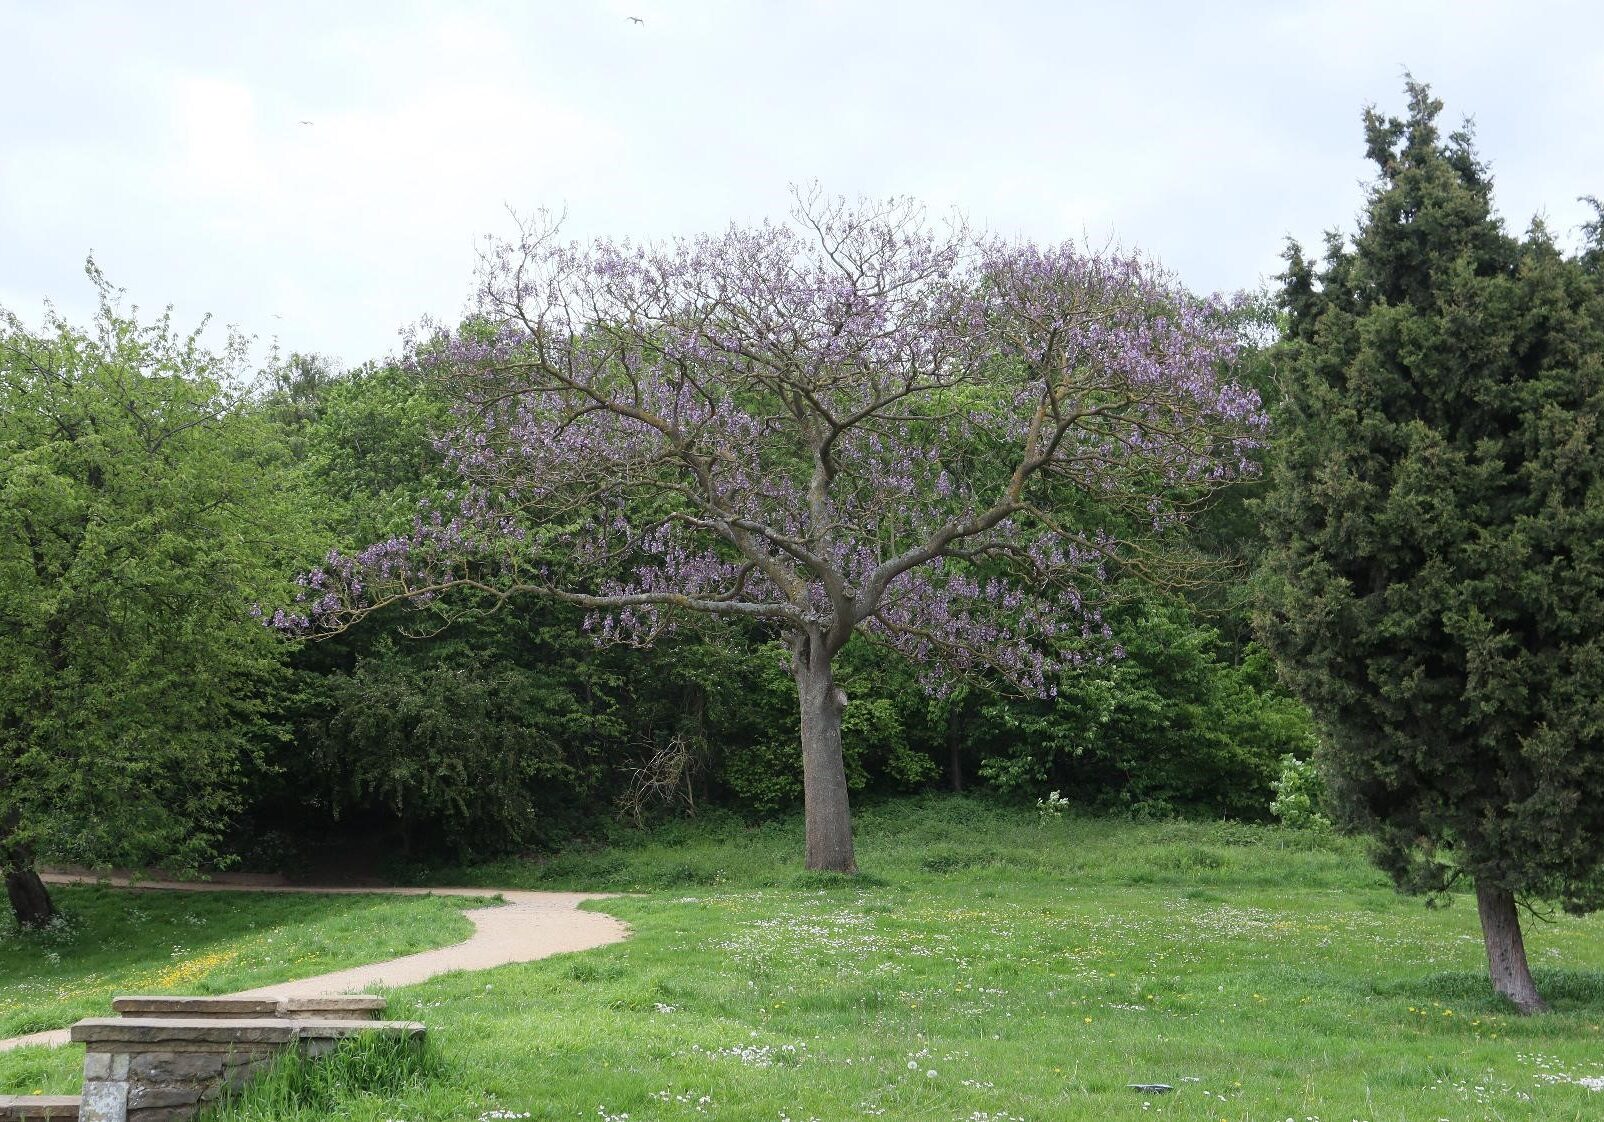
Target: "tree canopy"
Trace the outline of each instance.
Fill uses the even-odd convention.
[[[248,617],[249,602],[286,585],[286,568],[308,548],[304,518],[283,482],[284,457],[264,419],[252,413],[237,377],[244,351],[235,338],[221,354],[205,350],[199,335],[175,333],[167,314],[143,324],[90,263],[101,306],[92,330],[80,330],[52,312],[43,331],[29,330],[11,313],[0,313],[0,666],[0,859],[21,918],[48,919],[49,904],[31,870],[36,855],[105,865],[161,861],[184,867],[211,856],[235,800],[239,765],[269,738],[280,654]]]

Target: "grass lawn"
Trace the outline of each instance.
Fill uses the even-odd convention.
[[[69,920],[60,930],[24,935],[14,931],[7,911],[0,927],[0,1038],[65,1026],[84,1016],[111,1016],[109,998],[118,993],[210,994],[225,993],[340,969],[458,942],[470,936],[473,926],[459,913],[474,900],[372,895],[315,896],[217,892],[145,892],[93,887],[52,887],[52,895]],[[29,1049],[0,1054],[0,1094],[46,1090],[52,1093],[75,1093],[82,1049]]]
[[[1272,829],[1216,824],[1053,821],[971,800],[931,799],[874,808],[859,817],[861,881],[849,883],[799,873],[800,825],[671,827],[626,845],[553,861],[455,872],[496,886],[632,888],[651,895],[604,904],[636,927],[629,943],[571,956],[439,980],[392,994],[392,1014],[426,1020],[436,1072],[412,1087],[314,1100],[298,1112],[277,1099],[235,1104],[230,1119],[468,1120],[499,1117],[645,1122],[712,1118],[799,1122],[870,1118],[971,1122],[1164,1118],[1237,1122],[1604,1118],[1604,1094],[1578,1081],[1604,1076],[1604,919],[1530,922],[1528,939],[1540,982],[1559,1012],[1537,1020],[1512,1017],[1490,995],[1471,901],[1434,911],[1395,895],[1349,842]],[[1171,1083],[1177,1091],[1162,1096],[1128,1089],[1130,1083]]]
[[[852,883],[800,873],[800,823],[791,821],[750,831],[725,821],[664,829],[625,844],[548,862],[455,871],[449,878],[502,886],[638,889],[650,895],[603,904],[636,928],[629,942],[576,955],[450,977],[391,993],[392,1014],[429,1023],[432,1072],[414,1083],[382,1071],[374,1094],[320,1085],[300,1109],[286,1103],[284,1088],[236,1103],[225,1117],[256,1122],[342,1118],[365,1122],[516,1118],[651,1122],[720,1118],[745,1122],[830,1122],[858,1118],[991,1122],[1167,1118],[1234,1122],[1604,1118],[1604,1094],[1579,1082],[1604,1075],[1604,918],[1529,923],[1528,945],[1555,1015],[1527,1021],[1510,1015],[1489,995],[1473,907],[1467,899],[1437,911],[1394,895],[1351,843],[1286,831],[1222,824],[1049,821],[973,799],[929,799],[870,808],[859,817],[861,879]],[[1167,1096],[1127,1089],[1137,1081],[1175,1085]]]

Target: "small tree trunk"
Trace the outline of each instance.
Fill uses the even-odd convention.
[[[1510,1001],[1522,1015],[1548,1012],[1548,1007],[1537,991],[1529,970],[1517,908],[1513,894],[1504,888],[1477,881],[1476,888],[1478,911],[1483,932],[1491,982],[1496,992]]]
[[[951,787],[954,793],[962,793],[964,789],[962,770],[962,745],[960,735],[960,716],[957,703],[953,702],[948,714],[947,727],[947,743],[949,758],[949,767]]]
[[[19,841],[16,836],[20,822],[19,811],[13,805],[0,819],[0,872],[3,872],[8,899],[18,926],[25,928],[45,927],[57,914],[47,888],[34,869],[35,855],[32,845]]]
[[[8,869],[5,874],[5,881],[8,898],[18,925],[24,928],[41,928],[47,925],[56,917],[57,913],[45,884],[32,867]]]
[[[799,637],[793,648],[793,671],[799,692],[803,762],[807,869],[853,874],[857,872],[852,836],[849,797],[841,740],[841,719],[847,698],[834,681],[830,658],[819,637]]]

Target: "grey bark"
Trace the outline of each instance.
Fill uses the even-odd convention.
[[[847,699],[834,680],[830,653],[822,636],[801,635],[793,643],[793,673],[799,693],[803,763],[806,844],[805,868],[850,874],[857,873],[852,834],[849,794],[842,751],[841,722]]]
[[[1547,1012],[1549,1007],[1539,994],[1530,973],[1515,898],[1508,889],[1482,881],[1476,881],[1477,906],[1484,937],[1490,979],[1495,991],[1508,1000],[1524,1015]]]

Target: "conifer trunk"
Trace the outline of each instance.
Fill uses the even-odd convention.
[[[1549,1007],[1539,994],[1530,973],[1514,894],[1502,887],[1478,881],[1476,885],[1477,906],[1483,932],[1491,982],[1495,991],[1507,999],[1524,1015],[1547,1012]]]
[[[853,874],[857,872],[852,834],[849,794],[842,751],[841,722],[847,698],[834,681],[829,652],[819,636],[799,636],[793,647],[793,672],[799,692],[804,786],[806,849],[805,864],[806,869]]]

